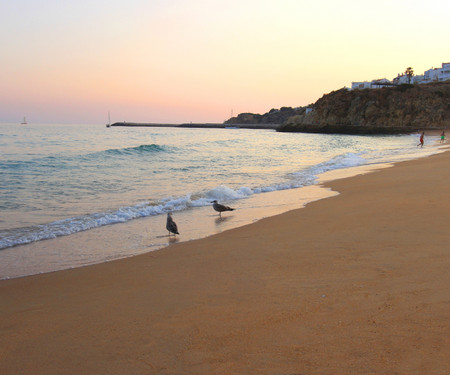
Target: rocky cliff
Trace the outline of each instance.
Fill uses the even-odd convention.
[[[280,109],[273,109],[263,115],[259,114],[247,113],[242,113],[235,117],[233,117],[223,123],[228,125],[257,124],[272,124],[279,125],[284,123],[290,118],[297,115],[301,115],[304,111],[304,108],[299,108],[283,107]]]
[[[282,125],[278,127],[276,131],[289,131],[327,133],[363,134],[386,133],[407,133],[425,129],[442,129],[450,127],[450,81],[423,85],[403,85],[378,89],[353,90],[341,89],[325,95],[311,106],[312,110],[308,114],[304,107],[295,115],[286,120]]]

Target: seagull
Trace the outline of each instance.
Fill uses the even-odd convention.
[[[217,200],[215,200],[210,203],[213,203],[213,207],[215,211],[219,212],[219,216],[221,217],[221,213],[225,211],[232,211],[235,209],[218,203]]]
[[[174,221],[171,216],[171,213],[168,213],[167,216],[166,228],[169,232],[169,238],[172,232],[174,235],[179,234],[177,227],[177,225]]]

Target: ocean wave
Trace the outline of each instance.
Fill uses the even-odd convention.
[[[363,158],[361,154],[349,153],[339,155],[327,161],[305,168],[300,171],[289,173],[287,177],[287,181],[268,186],[260,187],[254,189],[253,192],[258,193],[271,192],[281,190],[285,190],[303,187],[312,185],[317,182],[317,176],[323,173],[333,170],[353,167],[366,164],[367,160]]]
[[[357,166],[366,162],[362,156],[354,153],[347,153],[333,158],[320,164],[314,165],[289,175],[286,181],[267,186],[233,188],[221,185],[207,191],[187,194],[179,197],[167,197],[158,201],[151,202],[149,201],[111,211],[80,216],[61,220],[46,224],[0,232],[0,249],[46,239],[50,239],[92,229],[103,226],[127,222],[134,219],[164,214],[168,212],[180,211],[195,207],[209,206],[214,199],[223,202],[244,199],[254,194],[297,188],[314,184],[318,174],[332,170]]]
[[[49,169],[54,170],[66,170],[66,169],[78,167],[80,162],[82,163],[91,162],[96,159],[100,160],[114,156],[133,156],[131,155],[141,156],[145,154],[154,154],[164,152],[174,152],[173,148],[168,147],[155,144],[150,144],[148,145],[142,145],[134,147],[130,147],[119,149],[110,149],[83,155],[52,155],[41,158],[37,158],[28,160],[8,160],[0,162],[0,170],[10,171],[33,170],[39,173],[46,173]]]
[[[190,194],[180,197],[169,197],[156,202],[146,202],[127,207],[122,207],[114,211],[104,212],[64,219],[50,223],[26,228],[21,228],[10,230],[0,231],[0,249],[63,236],[107,225],[122,223],[135,219],[163,214],[170,212],[182,211],[192,207],[210,206],[212,200],[218,200],[223,201],[241,199],[254,193],[250,188],[242,188],[235,190],[225,186],[219,186],[202,194]]]
[[[9,173],[12,171],[16,171],[32,167],[32,166],[36,166],[38,164],[34,161],[28,161],[10,160],[0,161],[0,170],[4,170],[5,172]]]
[[[160,152],[169,151],[169,148],[160,145],[154,144],[150,144],[148,145],[143,145],[118,149],[113,149],[105,150],[104,153],[110,155],[127,155],[136,154],[155,153]]]
[[[367,163],[367,160],[363,157],[364,153],[354,153],[351,152],[340,155],[338,155],[326,161],[311,167],[309,173],[316,175],[330,171],[338,169],[349,168],[358,166]]]

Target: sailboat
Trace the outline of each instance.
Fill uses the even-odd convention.
[[[111,125],[110,118],[110,113],[108,110],[108,124],[107,122],[106,127],[108,127],[108,129]]]
[[[22,123],[21,121],[22,126],[23,124],[27,124],[26,117],[24,117]]]

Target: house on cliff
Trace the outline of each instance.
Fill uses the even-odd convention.
[[[352,82],[351,90],[358,89],[362,89],[371,88],[371,89],[403,84],[422,84],[436,82],[443,82],[450,79],[450,63],[442,63],[442,68],[432,68],[426,71],[425,71],[423,75],[419,75],[408,77],[405,73],[400,74],[391,81],[385,79],[368,81],[360,82]]]
[[[440,68],[433,68],[428,70],[424,72],[424,82],[422,83],[429,82],[438,82],[436,81],[442,82],[450,79],[450,63],[442,63],[442,67]]]
[[[381,79],[377,79],[373,80],[370,82],[366,81],[362,82],[352,82],[352,86],[351,88],[352,90],[357,89],[362,89],[371,88],[371,89],[384,87],[387,86],[392,86],[393,84],[392,82],[385,78]]]

